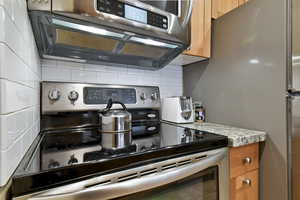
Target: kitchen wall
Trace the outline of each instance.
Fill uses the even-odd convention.
[[[251,0],[242,7],[213,22],[212,49],[212,57],[209,62],[204,62],[188,66],[184,68],[184,94],[193,96],[197,100],[201,100],[206,105],[208,121],[240,127],[252,129],[263,130],[268,133],[266,144],[262,146],[261,151],[262,151],[260,171],[260,199],[265,200],[287,200],[287,148],[286,125],[286,101],[285,97],[286,81],[286,1],[278,0]]]
[[[58,61],[46,60],[42,60],[42,79],[45,81],[55,81],[78,82],[93,83],[116,84],[139,85],[152,85],[159,86],[161,93],[162,97],[171,96],[177,96],[182,95],[183,89],[182,70],[182,66],[173,65],[169,65],[162,69],[157,71],[139,70],[140,69],[123,68],[107,66],[86,64]]]
[[[26,0],[0,0],[0,186],[4,185],[15,170],[26,151],[29,147],[39,131],[39,82],[41,77],[40,68],[40,64],[30,24],[27,14]]]

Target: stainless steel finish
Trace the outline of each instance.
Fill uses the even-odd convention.
[[[91,200],[112,199],[162,186],[183,179],[203,170],[213,166],[219,166],[219,200],[229,200],[229,184],[228,151],[227,147],[216,150],[194,154],[155,163],[140,167],[105,175],[80,182],[69,185],[56,188],[20,197],[14,198],[14,200],[71,200],[80,199],[84,200],[86,199]],[[164,166],[173,166],[170,168],[164,168]],[[151,173],[142,173],[146,171]]]
[[[187,97],[183,96],[181,97],[177,97],[180,98],[181,113],[182,117],[186,120],[190,119],[191,116],[193,111],[192,109],[193,109],[192,103],[192,99],[191,97]]]
[[[162,15],[168,17],[169,25],[169,29],[165,30],[141,23],[130,20],[102,12],[97,11],[95,8],[95,0],[89,0],[83,5],[78,4],[79,0],[69,0],[65,1],[57,0],[52,0],[52,11],[59,14],[80,19],[87,21],[92,21],[95,23],[100,23],[99,19],[104,20],[109,21],[113,21],[117,24],[123,24],[128,25],[152,32],[156,33],[161,32],[160,34],[166,34],[174,36],[180,40],[184,41],[188,41],[190,37],[189,32],[185,30],[189,25],[188,23],[191,16],[193,3],[192,0],[185,0],[180,2],[179,13],[181,15],[177,16],[137,0],[122,0],[124,3]],[[40,10],[38,9],[31,9],[34,10]],[[95,17],[99,18],[91,18],[95,16]]]
[[[300,98],[296,97],[293,101],[292,98],[289,103],[290,103],[291,107],[290,112],[288,113],[291,117],[291,124],[292,126],[290,130],[291,132],[290,139],[289,137],[291,144],[291,164],[290,168],[291,172],[291,187],[292,197],[291,195],[292,200],[298,200],[300,197],[300,193],[299,189],[300,183],[300,176],[299,172],[300,164],[300,145]]]
[[[143,101],[145,101],[147,98],[146,94],[144,93],[143,92],[140,96],[140,99]]]
[[[50,90],[48,94],[48,96],[49,100],[54,101],[60,100],[59,99],[61,95],[61,93],[58,89],[54,88]]]
[[[245,179],[244,181],[243,179],[243,184],[246,185],[250,186],[252,183],[251,179]]]
[[[83,162],[84,156],[85,153],[87,152],[100,151],[101,149],[100,143],[99,145],[95,146],[88,147],[84,148],[67,150],[68,151],[52,152],[44,153],[41,161],[42,165],[41,166],[43,170],[47,170],[49,169],[49,165],[54,163],[54,162],[58,164],[58,166],[67,166],[68,162],[67,164],[66,161],[71,161],[69,160],[73,157],[72,156],[80,162],[80,163]]]
[[[108,149],[118,149],[127,147],[132,144],[131,143],[132,116],[127,110],[126,106],[120,101],[122,100],[117,101],[113,101],[112,97],[106,97],[110,99],[108,100],[106,108],[100,111],[99,118],[99,120],[101,124],[101,128],[100,132],[102,137],[101,142],[102,147]],[[114,104],[118,104],[121,105],[123,110],[113,110],[111,109]]]
[[[159,98],[158,97],[157,93],[152,93],[151,95],[151,99],[154,101],[155,101]]]
[[[27,0],[28,9],[32,10],[36,10],[47,11],[51,10],[51,0]]]
[[[213,25],[212,46],[212,56],[210,60],[184,67],[183,72],[184,95],[193,97],[193,101],[202,101],[208,111],[207,120],[212,122],[250,129],[266,131],[268,136],[265,143],[261,145],[260,154],[260,195],[260,200],[288,200],[288,187],[287,172],[288,167],[287,158],[288,152],[286,132],[287,128],[286,101],[286,80],[287,46],[286,39],[287,1],[251,0],[246,4],[214,21]],[[299,9],[300,5],[293,5],[294,9]],[[299,10],[296,14],[300,14]]]
[[[132,118],[130,113],[126,111],[120,110],[112,110],[107,113],[103,114],[100,114],[100,118],[102,123],[102,126],[101,131],[107,133],[114,133],[119,132],[130,131],[131,129],[131,120]]]
[[[59,0],[48,0],[50,7],[41,6],[39,2],[28,0],[28,7],[30,11],[33,28],[41,56],[45,58],[55,58],[70,59],[76,62],[80,62],[97,63],[130,67],[154,70],[158,69],[168,64],[171,60],[179,55],[186,47],[190,45],[190,20],[193,4],[192,0],[179,0],[179,17],[173,14],[157,8],[137,0],[119,0],[125,3],[167,17],[168,23],[168,29],[159,28],[154,26],[114,15],[98,11],[97,8],[96,0],[67,0],[63,1]],[[42,13],[35,11],[49,11]],[[39,27],[44,25],[45,29]]]
[[[299,113],[300,109],[300,101],[299,97],[300,85],[300,34],[300,24],[299,26],[300,18],[300,0],[287,0],[288,8],[288,15],[289,19],[287,23],[288,36],[287,40],[288,62],[287,66],[288,68],[287,74],[288,86],[289,91],[291,96],[287,96],[287,108],[288,122],[287,120],[288,127],[287,131],[288,133],[287,137],[288,141],[288,162],[289,166],[288,170],[289,186],[289,200],[296,200],[300,199],[300,193],[299,189],[300,185],[300,176],[299,169],[300,165],[299,161],[300,155],[300,149],[299,145],[300,137],[300,131],[299,127],[300,123],[300,117]]]
[[[116,132],[115,133],[101,132],[101,146],[105,149],[121,149],[130,146],[132,142],[132,136],[131,129],[130,131]]]
[[[246,164],[251,164],[252,163],[252,159],[249,157],[247,157],[242,161]]]
[[[73,91],[70,92],[68,96],[68,98],[69,100],[74,102],[74,101],[78,100],[79,96],[78,92],[73,90]]]
[[[88,87],[94,87],[117,88],[134,88],[136,91],[136,104],[126,104],[126,108],[147,108],[160,109],[160,95],[158,87],[136,86],[111,85],[99,84],[89,84],[73,83],[51,82],[42,82],[42,92],[41,96],[42,112],[43,114],[47,113],[64,112],[89,111],[90,110],[95,111],[106,108],[106,104],[96,105],[88,105],[84,104],[83,98],[84,96],[83,92],[83,88]],[[59,100],[54,103],[48,97],[49,92],[54,89],[60,90],[61,96]],[[78,92],[79,96],[78,100],[72,103],[69,99],[68,96],[71,91],[75,91]],[[155,93],[157,95],[157,99],[154,101],[148,98],[143,101],[138,97],[142,94],[146,94],[148,97]],[[119,105],[114,105],[112,109],[120,109],[123,108]]]

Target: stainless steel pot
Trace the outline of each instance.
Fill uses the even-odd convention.
[[[114,101],[110,99],[108,103],[106,108],[100,112],[99,118],[102,126],[101,131],[102,137],[101,144],[103,148],[110,149],[118,149],[127,147],[131,145],[131,140],[132,140],[131,136],[132,118],[131,113],[128,112],[126,107],[122,102]],[[123,108],[123,110],[113,110],[111,109],[113,105],[114,104],[121,104]]]

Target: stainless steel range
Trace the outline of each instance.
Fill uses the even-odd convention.
[[[156,198],[163,199],[228,200],[228,166],[227,147],[228,141],[226,137],[196,130],[181,127],[173,124],[160,122],[160,95],[158,87],[108,85],[49,82],[43,82],[42,86],[41,103],[42,101],[41,133],[24,158],[13,178],[11,192],[13,199],[23,200],[27,199],[42,200],[62,200],[87,199],[91,200],[110,199],[151,199]],[[102,128],[99,119],[99,110],[103,109],[109,99],[118,102],[123,102],[132,116],[132,140],[130,144],[121,148],[105,148],[101,132]],[[120,105],[115,105],[111,109],[121,109]]]

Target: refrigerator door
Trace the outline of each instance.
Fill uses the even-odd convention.
[[[290,68],[288,75],[288,81],[289,79],[288,85],[290,89],[292,88],[297,91],[300,91],[300,0],[292,0],[292,13],[291,17],[292,17],[291,23],[292,27],[291,28],[292,32],[292,36],[291,41],[288,41],[288,43],[291,42],[292,51],[291,56],[289,52],[290,59],[289,57],[288,59],[290,60],[289,64],[290,66],[292,62],[292,66]]]
[[[299,191],[300,185],[300,97],[288,97],[287,108],[288,106],[288,128],[289,136],[288,134],[289,140],[289,150],[290,154],[289,162],[290,162],[289,166],[290,172],[289,170],[291,181],[292,185],[290,189],[291,194],[290,199],[291,200],[299,200],[300,198],[300,189]]]

